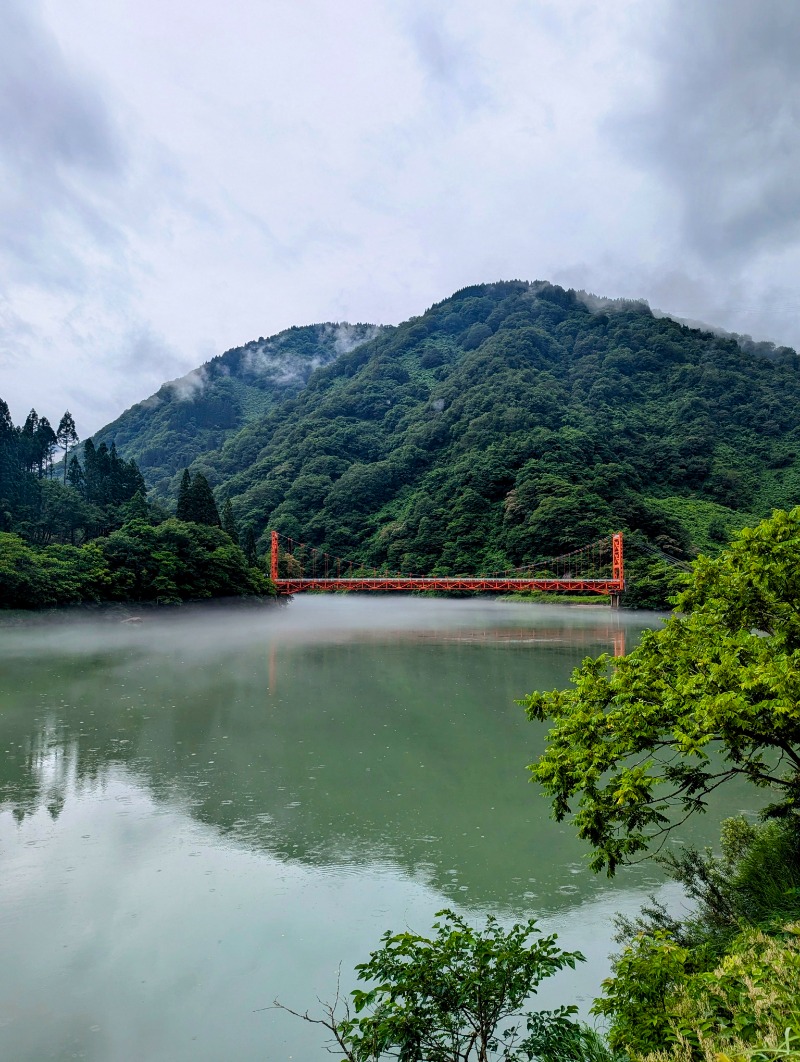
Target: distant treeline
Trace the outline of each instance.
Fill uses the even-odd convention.
[[[169,603],[192,599],[274,593],[274,589],[258,563],[252,529],[245,529],[243,552],[230,506],[226,506],[224,529],[209,484],[202,475],[184,475],[185,488],[175,515],[146,501],[144,480],[134,460],[122,460],[114,447],[87,441],[78,457],[79,438],[73,416],[65,411],[56,430],[32,409],[22,426],[14,426],[7,404],[0,398],[0,607],[29,609],[88,602],[117,601],[153,601]],[[64,455],[61,468],[54,462],[59,451]]]

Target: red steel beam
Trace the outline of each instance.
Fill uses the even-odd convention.
[[[329,591],[404,590],[496,592],[528,591],[532,590],[554,592],[588,592],[604,595],[622,593],[625,584],[618,579],[497,578],[493,577],[400,577],[346,578],[295,578],[274,580],[280,594],[291,594],[308,590]]]
[[[612,579],[529,578],[485,577],[388,577],[328,578],[327,573],[327,556],[325,565],[326,573],[324,578],[306,577],[278,579],[279,544],[278,535],[274,530],[271,534],[271,576],[280,594],[291,594],[309,590],[331,592],[350,591],[389,590],[412,591],[418,590],[441,591],[505,592],[534,590],[552,592],[587,592],[602,595],[618,595],[625,590],[623,544],[623,533],[612,534]]]

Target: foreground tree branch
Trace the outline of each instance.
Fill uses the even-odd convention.
[[[691,585],[678,597],[675,612],[662,629],[644,634],[640,645],[627,657],[587,659],[573,674],[573,689],[533,693],[522,702],[530,719],[551,721],[545,753],[528,769],[550,797],[557,820],[573,814],[578,832],[593,848],[591,867],[612,873],[674,827],[677,818],[705,809],[707,796],[727,777],[743,776],[758,787],[775,790],[777,798],[767,813],[783,816],[800,807],[800,507],[788,512],[778,512],[755,528],[743,530],[729,548],[714,560],[702,557],[695,564]],[[785,774],[775,768],[789,760]]]
[[[359,979],[368,986],[351,992],[352,1008],[337,995],[333,1003],[320,1003],[323,1016],[297,1011],[275,1000],[275,1007],[326,1029],[346,1062],[377,1062],[391,1057],[406,1062],[516,1062],[568,1060],[576,1056],[564,1052],[595,1036],[571,1020],[575,1007],[532,1013],[523,1008],[543,979],[584,959],[580,953],[561,951],[554,936],[540,936],[533,920],[505,930],[490,915],[483,930],[476,930],[451,910],[442,910],[434,927],[436,934],[429,938],[409,932],[384,934],[382,947],[356,968]]]

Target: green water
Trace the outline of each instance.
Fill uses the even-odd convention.
[[[507,921],[534,916],[590,961],[544,987],[542,1006],[576,1001],[585,1009],[607,971],[614,910],[634,910],[661,881],[652,864],[627,870],[611,883],[585,870],[585,851],[566,824],[556,825],[524,769],[542,747],[544,727],[528,723],[514,700],[529,690],[563,684],[584,655],[633,647],[643,625],[659,619],[606,609],[385,597],[305,597],[282,609],[229,611],[197,609],[171,615],[145,614],[141,624],[120,623],[117,616],[0,630],[0,926],[5,961],[0,966],[0,1059],[29,1060],[85,1058],[102,1062],[327,1058],[318,1030],[269,1007],[275,998],[299,1010],[334,996],[340,963],[343,991],[352,987],[352,968],[377,944],[384,929],[429,930],[435,911],[448,904],[477,919],[492,911]],[[713,841],[719,817],[741,810],[747,794],[733,789],[695,829],[695,839]]]

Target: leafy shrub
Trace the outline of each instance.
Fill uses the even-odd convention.
[[[559,950],[554,936],[539,937],[534,920],[505,929],[490,915],[483,930],[476,930],[451,910],[442,910],[434,927],[436,933],[430,939],[410,932],[384,934],[382,947],[356,968],[360,979],[369,987],[352,991],[353,1005],[337,1015],[338,998],[319,1019],[293,1011],[276,1001],[276,1006],[328,1030],[347,1062],[375,1062],[390,1057],[405,1062],[592,1062],[616,1062],[597,1034],[570,1019],[576,1008],[565,1006],[549,1012],[530,1012],[522,1009],[543,979],[584,959],[580,953]]]
[[[737,1060],[745,1049],[774,1048],[792,1027],[800,1037],[795,1008],[800,989],[800,837],[797,819],[791,815],[787,820],[755,825],[742,818],[725,820],[722,830],[722,856],[690,849],[662,860],[696,905],[693,915],[683,922],[673,919],[662,905],[652,902],[637,920],[619,919],[620,938],[628,944],[614,961],[613,976],[603,983],[604,996],[595,1002],[595,1012],[610,1018],[610,1042],[614,1048],[628,1050],[633,1060],[691,1062],[715,1058],[722,1050],[734,1052]]]

